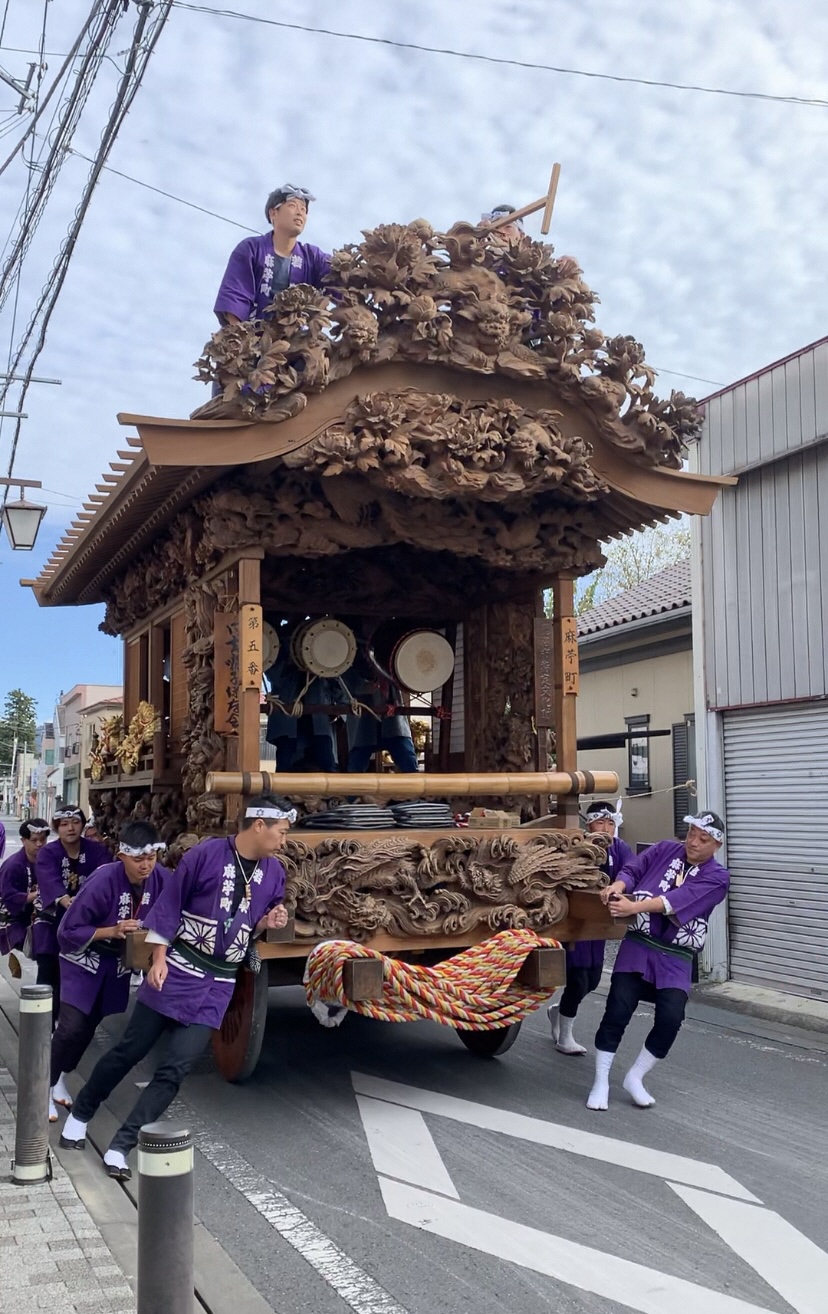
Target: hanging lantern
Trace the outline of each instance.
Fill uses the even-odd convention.
[[[19,500],[7,502],[4,506],[2,517],[11,547],[15,550],[33,550],[40,525],[47,508],[24,500],[21,488]]]

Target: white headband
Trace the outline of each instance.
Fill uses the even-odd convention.
[[[41,826],[40,827],[34,826],[30,823],[26,823],[28,833],[26,838],[31,838],[37,835],[48,833],[51,829],[49,825]]]
[[[59,822],[63,820],[72,819],[83,820],[83,815],[80,809],[63,809],[53,813],[53,820]]]
[[[298,815],[296,809],[291,809],[287,811],[269,807],[247,807],[245,814],[245,818],[257,818],[279,820],[286,820],[291,824],[295,823]]]
[[[684,823],[690,826],[693,826],[707,833],[713,838],[720,843],[724,840],[724,835],[723,830],[716,825],[712,814],[706,813],[698,817],[690,816],[683,817]]]
[[[133,858],[137,858],[149,855],[165,849],[167,844],[160,842],[149,843],[140,847],[127,844],[119,843],[117,852]]]

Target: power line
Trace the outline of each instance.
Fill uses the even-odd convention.
[[[635,85],[741,98],[810,107],[828,108],[828,99],[778,95],[654,79],[647,79],[571,68],[427,45],[270,19],[226,9],[218,9],[181,0],[172,0],[173,6],[180,9],[226,17],[279,28],[329,36],[336,38],[504,66]]]
[[[717,387],[722,387],[727,386],[720,382],[657,366],[653,364],[652,368],[660,374],[667,374],[673,376],[707,384]]]
[[[178,203],[250,233],[259,233],[258,229],[251,228],[235,220],[212,211],[144,181],[127,174],[108,165],[103,165],[103,169],[146,189],[152,191]],[[72,148],[69,153],[89,163],[94,163],[93,159]]]
[[[171,0],[160,0],[157,4],[140,6],[124,71],[89,175],[75,213],[48,280],[42,290],[16,353],[10,372],[15,373],[36,330],[37,338],[25,370],[25,380],[21,387],[19,405],[23,402],[38,358],[45,345],[48,327],[63,286],[79,236],[104,164],[113,146],[123,122],[142,83],[146,69],[171,12]],[[8,467],[9,475],[13,467],[21,430],[21,421],[17,420]]]

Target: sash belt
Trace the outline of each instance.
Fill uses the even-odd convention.
[[[224,958],[211,956],[201,951],[182,939],[174,941],[172,947],[192,965],[208,972],[219,979],[234,979],[241,964],[237,962],[231,962]]]
[[[695,953],[691,948],[663,942],[643,932],[631,929],[627,931],[626,937],[646,946],[686,960],[692,963]]]

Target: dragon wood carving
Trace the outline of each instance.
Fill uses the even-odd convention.
[[[600,888],[606,881],[598,865],[605,860],[606,840],[572,831],[544,832],[521,844],[509,835],[476,836],[459,830],[455,835],[438,837],[429,845],[401,834],[365,841],[354,838],[326,838],[313,846],[292,835],[281,857],[288,872],[286,903],[295,916],[297,938],[344,937],[362,942],[374,936],[454,935],[484,926],[494,931],[512,927],[547,928],[567,916],[567,890]]]

